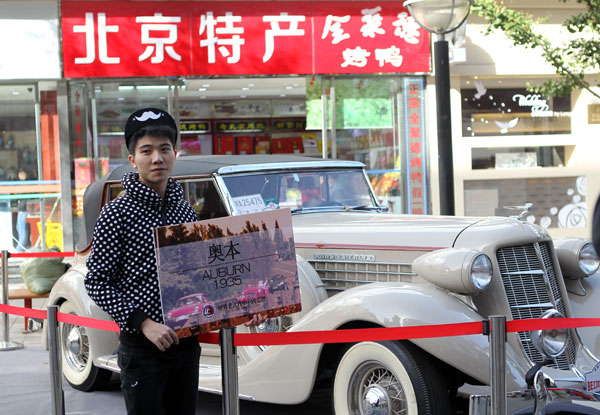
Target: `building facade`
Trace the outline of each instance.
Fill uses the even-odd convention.
[[[70,251],[77,245],[84,187],[127,159],[122,134],[126,116],[140,107],[153,106],[169,110],[180,124],[180,152],[190,154],[292,153],[315,157],[331,157],[364,161],[378,198],[397,213],[439,213],[434,76],[431,63],[429,34],[418,27],[398,2],[381,1],[231,2],[119,2],[57,1],[0,1],[3,36],[16,40],[0,46],[0,146],[4,172],[0,168],[0,225],[3,229],[2,249],[19,249],[19,228],[26,223],[25,249],[41,241]],[[525,89],[526,82],[546,78],[554,73],[537,55],[527,52],[527,60],[501,36],[483,36],[483,23],[472,15],[466,24],[464,40],[454,39],[451,85],[456,214],[475,215],[506,214],[503,207],[534,203],[527,219],[558,235],[589,236],[588,217],[600,188],[595,186],[600,171],[593,162],[595,102],[583,91],[566,98],[550,100],[532,96]],[[568,12],[558,1],[547,33],[558,33],[560,18]],[[549,13],[547,2],[532,2],[524,8],[539,14]]]

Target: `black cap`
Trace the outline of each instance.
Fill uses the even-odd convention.
[[[125,141],[127,148],[129,148],[130,140],[135,133],[142,128],[150,126],[166,126],[172,128],[177,135],[177,126],[175,121],[170,114],[163,110],[156,108],[145,108],[136,111],[128,117],[125,127]]]

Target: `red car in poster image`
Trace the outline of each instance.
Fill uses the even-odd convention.
[[[208,300],[204,293],[196,293],[178,299],[173,309],[166,313],[166,323],[168,325],[176,330],[185,326],[190,319],[196,315],[205,314],[207,310],[212,310],[212,314],[214,314],[214,304]]]
[[[255,282],[250,283],[245,286],[243,292],[238,297],[238,302],[245,302],[251,299],[255,299],[268,296],[269,292],[269,288],[267,285],[267,281],[260,280]]]

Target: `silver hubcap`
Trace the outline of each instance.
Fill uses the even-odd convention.
[[[348,395],[350,409],[352,414],[367,415],[399,415],[408,413],[406,398],[403,388],[399,381],[390,369],[378,362],[374,361],[369,361],[363,363],[355,369],[350,380]]]
[[[363,413],[367,415],[384,415],[389,413],[388,398],[386,392],[377,385],[366,388],[365,392],[363,397],[362,404]]]
[[[79,331],[77,327],[73,327],[68,336],[66,340],[68,349],[72,354],[76,355],[80,355],[81,351],[81,336]]]
[[[273,333],[284,332],[288,330],[292,325],[292,321],[291,317],[286,315],[286,316],[277,317],[268,319],[265,323],[259,325],[254,327],[250,327],[249,330],[252,333]],[[258,346],[261,350],[265,350],[268,346]]]
[[[84,371],[87,365],[89,356],[89,341],[84,327],[67,324],[63,324],[62,329],[62,344],[63,354],[65,361],[72,370],[79,372]]]

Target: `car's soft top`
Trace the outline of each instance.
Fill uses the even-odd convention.
[[[280,168],[285,169],[296,168],[325,167],[323,168],[346,167],[360,168],[364,167],[363,163],[338,160],[331,160],[294,155],[268,155],[205,155],[185,156],[177,158],[171,176],[175,178],[189,176],[211,175],[216,173],[225,174],[253,171],[266,171],[270,169]],[[99,180],[90,184],[86,189],[84,195],[84,223],[77,246],[78,251],[87,248],[92,239],[93,229],[100,212],[104,184],[109,181],[114,182],[119,182],[125,173],[136,171],[130,162],[117,167]]]

